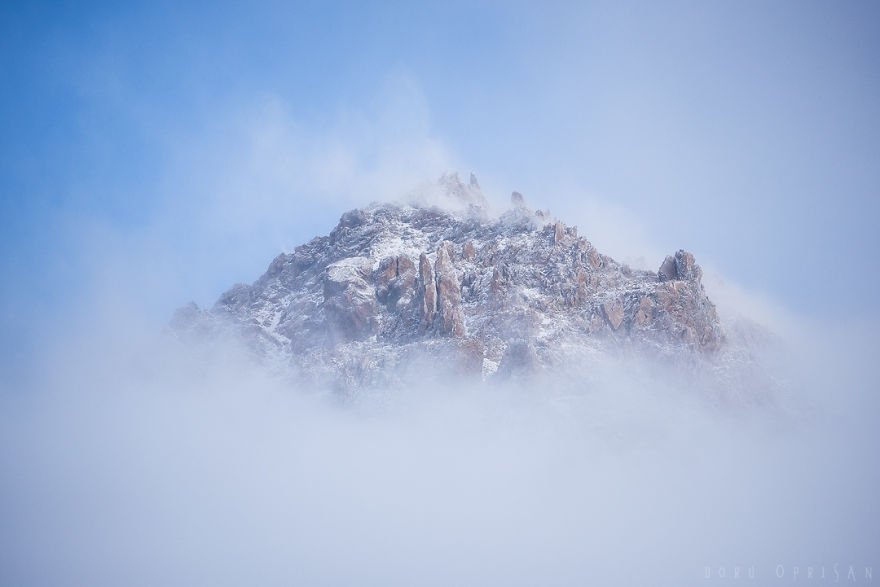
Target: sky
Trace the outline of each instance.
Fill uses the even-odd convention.
[[[38,335],[65,321],[97,289],[115,292],[120,304],[133,303],[158,319],[191,298],[207,306],[231,283],[254,281],[276,254],[329,231],[343,210],[375,200],[390,200],[446,170],[475,171],[489,197],[502,204],[512,189],[575,225],[603,251],[651,268],[678,247],[693,251],[701,264],[729,281],[805,315],[824,316],[846,296],[847,320],[873,314],[880,283],[874,260],[880,241],[875,225],[880,187],[880,13],[875,2],[552,3],[447,2],[168,3],[2,3],[0,64],[5,80],[0,103],[0,252],[3,350],[23,355]],[[118,267],[142,266],[141,277],[120,285]]]
[[[188,3],[158,1],[146,3],[0,2],[0,496],[0,583],[118,585],[364,584],[605,585],[718,583],[739,564],[757,566],[759,584],[775,584],[780,564],[788,580],[811,564],[832,574],[878,568],[877,372],[880,278],[876,269],[880,134],[880,9],[876,2],[366,2]],[[325,389],[280,379],[260,368],[231,340],[190,347],[163,333],[174,310],[191,300],[207,308],[233,283],[257,280],[277,254],[330,231],[346,209],[396,199],[447,171],[474,172],[496,211],[518,190],[532,207],[550,210],[604,252],[635,266],[653,269],[679,247],[693,251],[724,323],[730,311],[742,312],[781,334],[776,351],[750,355],[773,381],[772,391],[750,389],[749,371],[721,371],[718,390],[689,371],[608,357],[549,371],[531,385],[439,380],[427,369],[413,383],[345,403]],[[745,394],[727,396],[722,378]]]

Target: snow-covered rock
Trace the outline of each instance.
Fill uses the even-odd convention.
[[[204,311],[190,305],[178,312],[171,326],[179,333],[229,330],[240,333],[257,355],[289,365],[303,376],[328,379],[347,388],[399,382],[409,366],[423,360],[461,373],[490,378],[549,369],[577,360],[579,355],[633,350],[664,359],[710,362],[725,350],[725,337],[714,306],[701,283],[702,272],[691,254],[682,250],[665,259],[656,272],[634,270],[597,251],[576,229],[527,208],[520,193],[513,194],[511,210],[491,219],[475,176],[466,185],[455,175],[446,175],[437,184],[443,196],[432,203],[375,204],[345,213],[329,235],[318,237],[273,260],[266,273],[251,285],[237,285],[221,296],[212,309]],[[453,205],[441,207],[444,198]]]

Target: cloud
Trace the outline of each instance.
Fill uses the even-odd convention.
[[[460,165],[452,151],[434,130],[424,96],[409,76],[398,74],[390,76],[371,98],[355,104],[340,104],[334,115],[315,120],[274,94],[253,94],[233,100],[208,104],[198,118],[184,121],[131,112],[140,127],[149,128],[155,143],[154,165],[145,175],[144,185],[133,186],[128,205],[134,214],[121,217],[110,209],[95,209],[74,201],[54,211],[50,223],[59,226],[68,265],[78,269],[65,287],[76,303],[64,298],[60,302],[71,306],[58,314],[101,312],[106,303],[138,314],[167,315],[182,302],[192,298],[208,306],[222,290],[237,281],[253,281],[275,255],[330,231],[344,211],[377,200],[396,199],[420,184]],[[71,185],[70,193],[107,190],[106,199],[122,198],[111,184],[93,180],[87,185]],[[90,300],[101,300],[95,308]]]
[[[168,146],[173,162],[167,182],[176,195],[185,191],[184,205],[200,212],[195,219],[202,230],[249,234],[267,228],[277,233],[312,210],[330,207],[352,207],[405,192],[414,185],[457,166],[454,156],[433,129],[425,99],[415,83],[405,76],[390,77],[366,108],[340,107],[332,121],[311,122],[275,95],[260,96],[241,106],[218,112],[207,126]],[[181,200],[173,197],[169,203],[172,207]]]
[[[189,349],[161,333],[172,308],[192,297],[210,303],[231,280],[254,278],[276,253],[329,230],[341,210],[373,200],[393,198],[449,169],[467,169],[430,123],[430,109],[412,80],[393,77],[367,108],[341,109],[333,121],[314,121],[273,95],[214,110],[205,123],[156,131],[167,138],[150,215],[134,226],[80,214],[67,218],[75,238],[73,252],[86,261],[82,292],[67,302],[70,315],[42,331],[30,371],[20,387],[0,391],[0,583],[118,585],[271,584],[480,585],[677,585],[704,582],[704,567],[756,566],[762,584],[774,583],[775,565],[874,565],[877,551],[875,497],[880,484],[874,462],[877,375],[870,370],[877,329],[840,322],[833,326],[792,317],[798,338],[779,328],[789,347],[772,372],[790,391],[771,406],[720,408],[707,399],[718,395],[686,374],[636,362],[603,362],[528,386],[449,383],[423,369],[420,384],[342,405],[331,392],[272,377],[223,340],[208,349]],[[640,216],[573,185],[526,183],[528,200],[579,227],[600,248],[635,265],[654,269],[670,250],[651,242]],[[730,285],[723,306],[766,323],[779,319],[778,307]],[[514,178],[489,175],[481,181],[489,196],[502,203]],[[710,297],[724,288],[707,276]]]
[[[0,396],[0,465],[6,473],[0,492],[4,523],[0,532],[0,578],[10,584],[291,584],[474,585],[685,584],[703,581],[704,566],[754,565],[763,584],[772,584],[775,565],[875,564],[877,513],[870,508],[880,480],[870,458],[877,439],[871,418],[878,406],[868,395],[877,378],[869,374],[861,340],[823,340],[824,362],[795,362],[801,372],[783,371],[798,391],[792,405],[748,410],[720,409],[702,399],[709,393],[678,372],[662,375],[645,365],[608,361],[575,378],[552,377],[537,387],[448,383],[424,373],[419,385],[342,405],[322,389],[305,389],[268,375],[233,347],[218,343],[209,350],[183,347],[173,339],[105,324],[117,338],[77,333],[44,358],[46,370],[29,388]],[[841,384],[830,395],[828,382]]]

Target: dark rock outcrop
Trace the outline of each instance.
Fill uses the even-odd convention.
[[[658,279],[662,282],[674,280],[695,281],[699,282],[702,277],[702,270],[696,263],[693,255],[687,251],[679,250],[672,256],[667,256],[661,266],[658,272]]]

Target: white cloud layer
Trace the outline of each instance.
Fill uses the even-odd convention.
[[[0,494],[4,524],[0,530],[0,573],[7,584],[174,585],[306,584],[413,585],[470,585],[693,584],[702,581],[705,567],[755,566],[761,584],[774,584],[776,565],[873,565],[878,551],[875,499],[880,480],[875,465],[876,375],[870,371],[868,341],[834,336],[793,354],[795,370],[780,370],[795,392],[773,408],[718,407],[704,400],[712,391],[692,385],[681,373],[660,377],[643,365],[607,363],[578,378],[554,377],[535,387],[469,385],[426,377],[415,387],[342,405],[320,390],[305,390],[271,378],[230,348],[186,349],[167,337],[108,328],[61,341],[29,388],[0,396],[0,465],[5,472]]]
[[[429,113],[417,90],[403,78],[391,82],[370,113],[343,112],[330,127],[310,127],[273,97],[227,112],[202,134],[169,137],[168,161],[153,218],[140,227],[123,229],[76,217],[76,253],[87,259],[87,285],[63,324],[45,327],[44,343],[21,387],[0,391],[0,584],[176,585],[678,585],[704,582],[705,567],[755,566],[759,584],[775,584],[775,567],[855,565],[859,573],[878,562],[876,436],[876,324],[812,323],[782,315],[774,306],[730,285],[721,308],[773,324],[791,346],[775,373],[791,391],[770,407],[720,408],[703,399],[714,395],[678,372],[659,377],[645,365],[606,363],[583,377],[546,379],[539,388],[487,387],[427,378],[408,390],[341,406],[321,389],[300,389],[267,376],[232,348],[186,349],[159,333],[174,303],[219,294],[218,279],[230,273],[256,276],[276,252],[327,231],[341,209],[402,194],[415,184],[462,165],[431,129]],[[595,198],[578,201],[575,189],[547,187],[548,201],[525,194],[536,207],[550,206],[600,247],[627,262],[654,268],[668,252],[651,243],[636,215]],[[483,184],[491,199],[503,203],[509,178],[488,178]],[[708,276],[709,297],[724,288]]]

